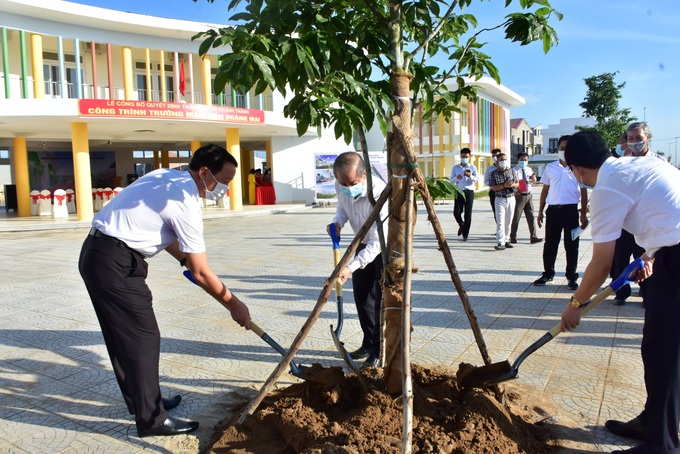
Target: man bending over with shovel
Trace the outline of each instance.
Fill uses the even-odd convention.
[[[160,333],[154,312],[152,294],[146,283],[148,265],[146,259],[164,250],[190,269],[197,284],[231,312],[231,317],[241,326],[250,329],[250,317],[248,307],[227,288],[209,266],[204,238],[200,197],[218,200],[225,196],[229,184],[236,174],[238,162],[224,148],[211,144],[194,151],[187,173],[171,169],[161,169],[150,172],[122,191],[94,217],[91,229],[82,247],[79,264],[79,269],[93,303],[116,378],[129,412],[134,415],[139,437],[177,435],[197,430],[198,422],[181,420],[166,414],[180,403],[181,395],[170,399],[162,399],[159,380]]]
[[[361,347],[350,353],[351,358],[364,361],[360,368],[379,366],[381,334],[380,329],[380,314],[382,299],[382,290],[380,282],[383,268],[377,223],[374,223],[358,248],[355,256],[341,272],[339,278],[342,284],[346,283],[351,275],[352,279],[354,298],[360,323],[363,333],[363,339]],[[354,152],[347,152],[338,156],[333,165],[338,203],[333,222],[338,238],[342,228],[348,221],[355,233],[359,231],[370,214],[372,207],[368,197],[366,171],[362,157]],[[372,179],[374,199],[378,198],[386,185],[377,177]],[[381,219],[386,218],[388,209],[386,204],[381,210]]]
[[[574,175],[582,185],[593,188],[590,202],[593,248],[593,256],[585,271],[582,283],[567,305],[562,315],[562,331],[571,331],[579,325],[583,306],[605,281],[611,266],[616,240],[620,235],[622,228],[632,233],[637,243],[645,249],[643,256],[644,268],[635,275],[638,281],[648,279],[645,303],[646,307],[641,350],[647,398],[643,413],[630,422],[606,421],[607,428],[626,436],[634,426],[642,429],[643,443],[631,449],[613,452],[630,454],[665,453],[680,454],[678,431],[680,419],[680,331],[677,327],[680,316],[680,207],[680,171],[660,160],[643,158],[614,159],[599,134],[589,131],[575,133],[568,141],[565,152],[565,158]]]

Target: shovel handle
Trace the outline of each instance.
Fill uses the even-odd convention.
[[[340,260],[340,236],[337,235],[335,225],[334,223],[330,223],[328,227],[333,244],[334,262],[335,266],[337,266]],[[337,297],[342,297],[342,283],[336,282],[335,288]]]
[[[583,316],[592,310],[611,295],[625,285],[634,282],[634,281],[630,279],[632,273],[643,268],[644,266],[644,261],[639,257],[628,265],[617,279],[587,302],[581,314]],[[553,338],[561,332],[561,323],[559,323],[549,331]]]

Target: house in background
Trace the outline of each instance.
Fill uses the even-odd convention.
[[[559,144],[558,142],[560,137],[566,135],[572,135],[578,131],[577,126],[588,127],[595,126],[596,122],[594,118],[584,117],[561,119],[558,124],[553,124],[542,130],[544,154],[535,154],[530,157],[530,164],[540,179],[546,165],[558,159],[557,154]]]
[[[543,150],[543,145],[542,126],[531,127],[524,118],[516,118],[510,120],[511,142],[511,161],[514,165],[517,161],[517,157],[520,152],[528,153],[531,156],[535,154],[542,154]]]

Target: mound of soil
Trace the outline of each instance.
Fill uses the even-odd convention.
[[[370,369],[358,377],[353,374],[345,376],[341,371],[328,371],[333,378],[333,385],[324,385],[310,381],[292,385],[267,397],[253,414],[240,427],[236,423],[246,403],[235,409],[234,416],[220,426],[208,451],[212,453],[252,453],[259,454],[300,453],[365,454],[402,453],[403,406],[401,398],[388,395],[384,390],[380,370]],[[539,407],[526,405],[522,402],[520,394],[506,387],[500,403],[493,392],[476,390],[461,391],[456,384],[455,372],[439,369],[430,369],[414,365],[412,374],[414,394],[412,452],[417,453],[498,453],[502,454],[527,453],[535,454],[556,452],[558,448],[547,428],[535,423],[545,418],[546,412]]]

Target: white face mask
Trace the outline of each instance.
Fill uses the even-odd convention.
[[[642,153],[642,152],[646,147],[648,142],[644,141],[639,141],[641,142],[629,142],[627,143],[628,147],[633,153],[638,153],[636,154]]]
[[[565,157],[564,153],[566,153],[562,150],[563,151],[558,151],[558,156],[561,161],[565,161]]]
[[[227,193],[228,189],[228,185],[219,182],[215,177],[209,169],[210,174],[217,184],[215,188],[211,191],[209,191],[204,180],[205,192],[205,198],[213,201],[217,201],[225,197]]]
[[[498,161],[498,167],[502,169],[505,169],[507,166],[507,161],[503,160],[504,161]]]

